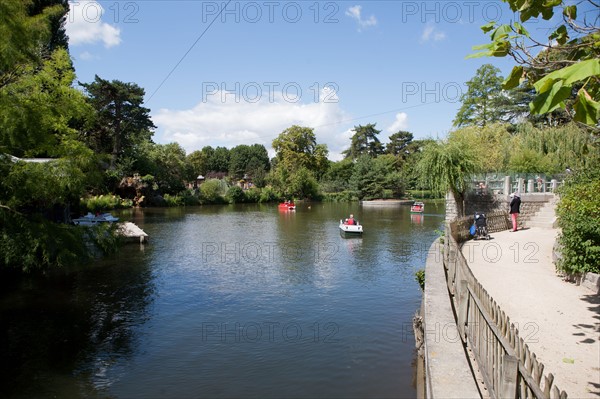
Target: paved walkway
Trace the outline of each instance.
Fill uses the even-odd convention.
[[[591,290],[564,281],[556,275],[555,267],[552,261],[552,248],[558,231],[554,229],[544,229],[533,227],[515,232],[509,231],[494,233],[490,241],[468,241],[463,247],[463,253],[476,277],[518,328],[520,335],[545,366],[544,373],[552,372],[555,377],[555,385],[567,392],[569,398],[600,398],[600,296],[593,294]]]

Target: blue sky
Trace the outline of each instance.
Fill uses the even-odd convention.
[[[326,143],[335,161],[349,144],[353,126],[376,122],[382,142],[397,130],[409,130],[417,138],[446,137],[460,103],[457,99],[466,88],[465,83],[482,63],[493,63],[507,75],[513,65],[509,59],[488,58],[465,60],[472,46],[489,41],[479,27],[493,19],[508,21],[514,18],[507,5],[497,1],[231,1],[223,14],[218,14],[228,1],[174,1],[158,0],[136,1],[72,1],[67,24],[71,52],[79,82],[91,82],[96,74],[105,79],[137,83],[146,90],[146,104],[157,127],[154,139],[157,143],[179,142],[189,153],[206,145],[231,147],[241,144],[263,143],[270,151],[271,140],[292,124],[314,127],[318,143]],[[541,24],[529,24],[530,31],[545,33]]]

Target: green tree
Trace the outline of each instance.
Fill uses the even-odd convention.
[[[69,0],[33,0],[30,4],[28,8],[29,15],[34,16],[46,13],[48,9],[57,10],[51,14],[48,19],[49,29],[49,36],[43,52],[48,55],[58,48],[62,48],[68,50],[68,37],[65,29],[66,17],[69,12]]]
[[[318,196],[318,184],[316,180],[317,176],[322,176],[328,166],[327,153],[327,147],[323,144],[317,144],[315,135],[312,128],[295,126],[286,129],[271,143],[276,152],[273,162],[273,169],[270,180],[280,193],[287,196],[297,196],[309,198],[314,198]]]
[[[198,175],[206,175],[206,166],[207,160],[205,156],[202,151],[195,150],[186,157],[186,179],[189,181],[195,181]]]
[[[399,131],[389,136],[390,142],[386,146],[386,152],[393,155],[398,156],[405,158],[407,154],[406,155],[407,148],[414,138],[411,132],[403,131]]]
[[[341,192],[348,189],[353,172],[354,164],[353,160],[348,158],[337,162],[332,162],[329,167],[321,182],[321,184],[323,191],[328,193],[337,192]]]
[[[316,179],[321,179],[328,170],[330,165],[330,161],[328,160],[328,156],[329,152],[326,144],[317,144],[314,153],[315,160],[314,165],[314,171]]]
[[[43,62],[40,68],[29,66],[23,69],[18,79],[0,89],[0,150],[16,156],[63,156],[65,147],[61,146],[62,142],[76,139],[77,132],[75,128],[91,111],[82,93],[71,86],[75,78],[71,61],[65,49],[57,49],[51,57]]]
[[[272,143],[272,147],[276,151],[277,167],[281,167],[286,169],[291,172],[299,169],[303,167],[313,171],[316,164],[315,153],[317,146],[316,137],[312,128],[296,126],[295,125],[284,130]]]
[[[200,196],[202,200],[208,203],[221,203],[226,202],[224,198],[227,192],[227,186],[222,180],[216,179],[209,179],[200,186]]]
[[[211,171],[220,172],[228,172],[229,168],[230,156],[229,148],[218,146],[215,150],[212,156],[209,161]]]
[[[457,127],[470,125],[481,126],[485,126],[490,123],[497,122],[503,120],[503,112],[502,108],[505,98],[502,88],[502,84],[503,78],[499,75],[500,70],[490,64],[485,64],[478,68],[474,77],[467,82],[467,91],[461,95],[461,99],[462,104],[453,123]]]
[[[162,193],[177,194],[185,188],[184,183],[186,179],[186,156],[185,151],[178,143],[158,144],[148,142],[142,144],[138,147],[139,153],[135,167],[140,175],[152,175],[159,188]]]
[[[17,80],[23,72],[39,66],[43,59],[42,49],[47,48],[52,36],[52,21],[64,16],[64,9],[59,5],[48,7],[39,7],[35,13],[30,14],[29,9],[32,5],[31,1],[25,0],[21,1],[0,1],[0,35],[2,42],[0,49],[0,88]]]
[[[150,118],[150,109],[143,107],[144,89],[133,83],[125,83],[118,80],[109,81],[102,79],[96,75],[93,83],[81,84],[89,96],[89,101],[95,110],[95,116],[91,122],[88,130],[84,132],[83,139],[91,148],[98,152],[111,155],[110,164],[110,169],[115,170],[119,160],[126,156],[131,156],[135,146],[145,142],[150,141],[155,127]]]
[[[515,147],[511,135],[508,130],[509,125],[501,123],[493,123],[484,127],[472,126],[463,127],[451,132],[449,135],[448,140],[452,142],[461,142],[461,145],[471,147],[476,157],[476,173],[500,172],[506,172],[510,155],[515,152]]]
[[[600,29],[597,25],[597,19],[586,16],[600,14],[600,5],[593,0],[572,4],[559,1],[538,1],[502,0],[508,4],[513,12],[519,12],[520,21],[514,21],[509,24],[498,24],[495,20],[481,27],[484,33],[490,34],[490,43],[473,47],[478,53],[472,54],[468,58],[485,56],[512,57],[517,64],[503,84],[505,89],[513,88],[524,82],[535,89],[536,95],[530,105],[531,112],[537,114],[546,114],[561,108],[573,116],[574,120],[590,126],[597,126],[600,114]],[[535,38],[522,24],[530,20],[550,20],[556,12],[561,12],[563,21],[549,30],[550,34],[543,38]],[[541,28],[536,31],[546,31]]]
[[[206,178],[206,175],[210,173],[208,172],[214,171],[213,166],[213,162],[215,151],[215,149],[211,146],[206,146],[202,148],[201,152],[204,159],[205,159],[204,163],[204,167],[205,168],[200,171]]]
[[[376,157],[384,152],[382,144],[377,136],[381,131],[376,129],[374,124],[368,124],[364,126],[360,125],[354,127],[355,132],[351,140],[351,144],[349,149],[343,152],[346,158],[356,159],[362,155],[368,155],[371,157]]]
[[[269,169],[269,162],[268,153],[265,147],[259,144],[255,144],[251,146],[245,145],[240,145],[230,149],[229,170],[230,175],[235,179],[241,179],[246,173],[252,177],[266,173]]]
[[[290,177],[288,186],[285,192],[288,198],[314,199],[319,198],[319,186],[313,172],[304,167],[302,167],[293,173]]]
[[[384,193],[385,183],[385,175],[380,168],[376,167],[375,159],[365,153],[357,159],[354,165],[353,173],[350,181],[350,185],[357,194],[359,200],[367,199],[382,198]]]
[[[444,195],[449,191],[456,202],[458,217],[464,216],[464,200],[470,178],[477,171],[477,157],[473,149],[468,144],[461,141],[457,142],[449,141],[447,142],[433,142],[429,144],[424,148],[422,156],[417,166],[418,172],[421,178],[421,183],[423,187],[431,189],[435,194]]]

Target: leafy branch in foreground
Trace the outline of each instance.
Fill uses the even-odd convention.
[[[508,3],[512,11],[520,13],[520,22],[514,21],[509,24],[499,24],[493,21],[481,27],[484,33],[489,34],[492,42],[472,47],[478,52],[467,57],[472,58],[487,56],[501,57],[510,56],[518,63],[504,82],[503,89],[512,89],[525,82],[534,88],[537,95],[530,104],[531,113],[545,114],[561,108],[566,110],[575,121],[591,126],[597,126],[600,115],[600,29],[597,24],[600,13],[600,5],[591,0],[574,5],[565,5],[560,1],[540,1],[502,0]],[[557,9],[562,9],[562,22],[543,41],[535,39],[522,24],[531,19],[551,20]],[[592,21],[588,20],[587,15],[592,15]]]

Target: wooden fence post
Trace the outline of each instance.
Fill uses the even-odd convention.
[[[502,360],[502,368],[501,383],[499,391],[499,398],[508,399],[513,399],[517,397],[517,383],[518,363],[518,359],[515,357],[504,353]]]
[[[460,280],[459,284],[458,297],[458,327],[461,338],[463,342],[466,342],[466,327],[468,315],[468,302],[469,296],[468,285],[466,280]]]

